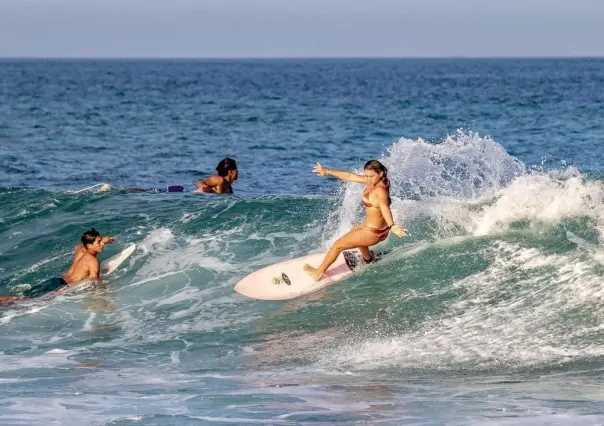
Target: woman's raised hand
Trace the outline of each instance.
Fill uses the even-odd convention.
[[[313,172],[320,176],[324,176],[328,174],[327,173],[328,169],[324,167],[317,162],[313,169]]]

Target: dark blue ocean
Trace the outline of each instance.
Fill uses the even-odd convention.
[[[604,418],[604,59],[505,59],[158,61],[150,60],[0,60],[0,294],[18,294],[31,285],[66,272],[79,235],[90,226],[118,239],[100,258],[108,257],[131,243],[138,244],[134,255],[97,287],[87,285],[63,295],[0,308],[0,423],[4,425],[382,424],[395,425],[598,425]],[[389,167],[395,220],[410,229],[408,238],[387,240],[391,254],[383,261],[311,296],[284,302],[253,301],[233,292],[233,286],[247,274],[272,263],[322,250],[362,219],[361,187],[315,176],[311,170],[316,161],[328,167],[357,171],[373,157]],[[194,194],[194,182],[209,175],[226,155],[237,160],[240,172],[231,197]],[[112,192],[78,191],[101,183],[112,184]],[[184,193],[161,193],[168,184],[184,186]],[[128,187],[156,188],[158,192],[131,192]]]

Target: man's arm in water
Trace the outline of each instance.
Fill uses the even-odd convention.
[[[195,185],[198,190],[202,192],[209,193],[223,193],[223,187],[224,179],[220,176],[214,175],[204,180],[196,182]]]

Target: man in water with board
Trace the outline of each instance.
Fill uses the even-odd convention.
[[[214,175],[195,183],[198,192],[223,194],[226,193],[233,194],[232,183],[238,179],[238,169],[235,160],[227,157],[220,161],[216,168],[218,175]]]
[[[56,277],[50,279],[23,292],[22,296],[0,296],[0,303],[11,303],[15,301],[40,296],[46,293],[52,292],[68,286],[76,285],[82,281],[88,279],[99,281],[101,277],[100,263],[97,257],[98,254],[104,250],[104,244],[114,243],[115,237],[103,237],[92,227],[81,236],[81,243],[74,249],[74,255],[71,266],[63,278]]]

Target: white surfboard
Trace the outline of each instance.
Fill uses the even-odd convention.
[[[250,274],[237,283],[233,289],[239,293],[250,298],[264,300],[288,300],[315,292],[347,277],[357,268],[366,265],[359,251],[342,252],[319,281],[315,282],[309,275],[304,272],[303,267],[306,263],[314,267],[318,267],[324,258],[325,253],[318,253],[298,258],[292,259],[263,268]]]
[[[69,193],[74,194],[78,194],[80,193],[89,191],[94,192],[105,192],[109,191],[113,188],[110,184],[104,183],[98,183],[100,184],[96,184],[89,187],[78,190],[66,191]]]
[[[136,247],[136,244],[132,244],[122,251],[111,257],[102,262],[101,267],[101,274],[106,275],[110,274],[123,262],[133,253]]]

